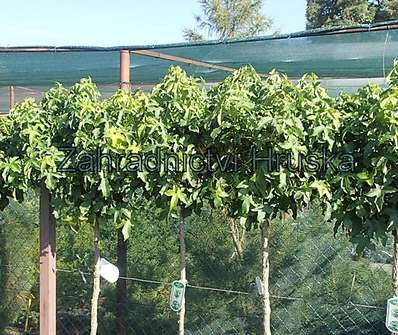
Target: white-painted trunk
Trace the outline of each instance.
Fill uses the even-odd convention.
[[[398,297],[398,232],[396,229],[393,231],[394,241],[394,251],[393,266],[392,270],[393,288],[393,293],[394,297]],[[391,333],[394,335],[398,335],[398,333]]]
[[[262,335],[271,335],[271,309],[270,305],[269,282],[269,222],[270,221],[266,220],[261,228],[261,233],[262,255],[262,280],[264,288],[264,294],[262,297],[262,307],[263,311],[262,328]]]
[[[181,266],[181,270],[180,277],[181,281],[186,282],[186,257],[185,234],[185,222],[184,218],[181,214],[181,211],[179,217],[180,222],[179,227],[180,252]],[[179,313],[179,335],[184,335],[185,321],[185,296],[182,303],[182,307]]]

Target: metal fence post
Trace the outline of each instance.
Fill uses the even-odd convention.
[[[50,193],[44,186],[41,188],[40,201],[40,335],[56,335],[56,259],[55,238],[56,234],[55,225],[55,219],[52,213],[52,209],[50,203]]]
[[[126,89],[126,90],[130,89],[130,51],[128,50],[121,50],[120,53],[120,88],[122,89]]]
[[[127,300],[127,282],[123,279],[119,279],[117,283],[116,296],[116,335],[123,335],[127,334],[126,328]],[[129,50],[120,50],[120,88],[124,90],[130,90],[130,54]],[[127,277],[127,241],[125,241],[121,230],[118,231],[117,254],[117,264],[121,277]]]
[[[10,109],[14,108],[15,104],[15,88],[14,86],[10,86],[9,89],[9,109],[12,110]]]

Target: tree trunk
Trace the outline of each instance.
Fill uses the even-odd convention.
[[[239,227],[236,226],[236,223],[234,219],[228,216],[226,216],[226,219],[229,223],[231,233],[233,241],[235,248],[236,253],[239,259],[242,260],[243,254],[242,240],[244,235],[244,233],[242,237],[240,236]]]
[[[393,287],[393,295],[394,297],[398,297],[398,233],[397,229],[394,229],[393,233],[394,239],[394,250],[393,267],[392,271]],[[398,333],[392,333],[392,335],[398,335]]]
[[[262,299],[263,314],[262,331],[262,335],[271,335],[271,322],[270,324],[271,316],[270,298],[269,291],[269,231],[269,220],[265,220],[261,228],[262,255],[262,280],[264,288]]]
[[[185,235],[185,221],[183,215],[181,215],[181,210],[180,213],[179,217],[180,221],[179,230],[180,247],[181,271],[180,278],[185,284],[186,282],[186,256]],[[182,303],[182,307],[179,313],[179,335],[184,335],[185,312],[185,296]]]
[[[100,231],[99,224],[98,220],[95,220],[94,232],[95,236],[94,238],[95,258],[95,265],[93,285],[92,305],[91,312],[91,330],[90,335],[97,335],[98,319],[97,312],[98,306],[98,302],[100,291],[100,235]]]
[[[117,282],[116,293],[116,335],[126,335],[125,321],[125,316],[127,313],[127,284],[126,280],[119,279]],[[119,271],[120,277],[127,277],[127,241],[125,241],[121,230],[118,231],[117,256],[117,264]]]
[[[393,269],[392,273],[393,279],[393,293],[394,297],[398,297],[398,232],[396,229],[393,231],[394,241],[394,250]]]
[[[236,254],[241,261],[243,257],[243,246],[245,234],[245,229],[241,234],[239,225],[237,224],[235,219],[228,215],[228,212],[225,210],[221,210],[221,213],[223,217],[229,226],[231,235],[235,250],[231,258],[234,258]]]
[[[288,212],[282,212],[281,215],[282,222],[286,223],[285,222],[290,218],[290,216]]]

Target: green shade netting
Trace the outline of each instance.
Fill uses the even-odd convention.
[[[375,82],[383,86],[385,77],[392,67],[394,58],[398,57],[398,21],[381,23],[370,26],[363,25],[312,30],[288,35],[270,36],[249,39],[161,45],[106,47],[47,47],[53,50],[49,52],[22,52],[21,48],[14,48],[12,52],[7,47],[0,47],[0,112],[6,112],[8,108],[8,85],[30,87],[33,92],[20,87],[16,88],[17,102],[26,96],[38,96],[56,82],[68,85],[77,82],[80,78],[90,76],[99,86],[104,95],[109,95],[117,89],[119,78],[119,49],[158,51],[167,54],[235,68],[250,64],[260,73],[266,74],[273,69],[286,73],[291,79],[298,78],[306,73],[313,72],[319,76],[331,95],[335,95],[342,91],[351,92],[369,82]],[[173,62],[132,54],[131,59],[131,80],[134,85],[154,85],[163,77],[170,66],[178,64],[191,75],[201,77],[209,83],[220,81],[229,73],[223,71]],[[62,48],[69,51],[58,51]]]
[[[251,64],[259,73],[266,73],[275,68],[292,78],[296,78],[308,72],[314,72],[321,77],[344,78],[363,78],[384,77],[391,68],[393,59],[398,56],[398,28],[378,31],[354,32],[342,34],[316,34],[312,31],[286,36],[204,43],[200,44],[181,44],[157,46],[128,46],[129,50],[149,49],[177,56],[238,68],[246,64]],[[119,55],[118,48],[72,48],[68,52],[33,52],[5,52],[0,47],[0,86],[14,85],[29,86],[41,85],[46,86],[51,85],[56,81],[66,84],[71,84],[88,75],[99,84],[117,83],[119,79]],[[169,66],[176,63],[133,54],[131,66],[133,82],[137,84],[155,84],[164,75]],[[227,74],[222,71],[187,65],[181,65],[190,74],[202,77],[209,82],[220,81]]]

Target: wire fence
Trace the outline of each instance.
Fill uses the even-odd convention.
[[[8,114],[10,110],[10,104],[12,99],[16,103],[20,102],[29,97],[34,99],[39,102],[42,98],[45,93],[50,87],[46,86],[0,86],[0,114]],[[101,93],[102,98],[107,98],[114,94],[119,88],[120,83],[116,82],[114,83],[106,84],[102,84],[98,86],[99,90]],[[141,89],[145,91],[149,91],[155,85],[136,85],[132,84],[131,89]],[[10,92],[11,88],[13,91],[13,98],[10,97]]]
[[[8,335],[17,334],[34,334],[35,329],[37,329],[39,310],[38,306],[39,254],[39,233],[37,221],[37,202],[33,197],[22,205],[14,202],[12,202],[5,212],[0,213],[0,333]]]
[[[277,221],[272,224],[270,253],[271,271],[270,284],[273,334],[388,334],[384,325],[386,301],[391,293],[391,241],[373,251],[367,250],[361,257],[357,256],[346,236],[339,234],[334,239],[331,225],[322,221],[316,208],[310,208],[295,220]],[[193,335],[222,334],[261,334],[261,298],[258,294],[255,279],[260,273],[260,249],[259,232],[241,232],[242,258],[237,257],[229,228],[220,215],[205,210],[200,216],[191,218],[187,223],[187,272],[188,284],[186,295],[185,334]],[[178,230],[176,223],[157,219],[155,210],[150,208],[139,212],[128,244],[127,275],[119,279],[127,283],[126,307],[118,301],[115,285],[102,280],[99,307],[99,334],[178,334],[178,315],[169,308],[170,283],[179,278]],[[38,213],[36,197],[32,197],[22,204],[12,203],[0,216],[0,298],[1,334],[39,334],[38,269]],[[70,227],[58,224],[57,232],[57,334],[66,335],[89,334],[93,254],[91,245],[92,231],[90,226]],[[113,226],[109,225],[101,229],[103,257],[115,264],[117,260],[117,234]],[[118,315],[117,309],[124,311]]]
[[[341,92],[353,92],[368,83],[374,83],[382,86],[386,85],[385,75],[384,77],[374,78],[319,78],[322,84],[332,96],[336,96]],[[34,98],[38,101],[40,101],[44,94],[50,87],[48,86],[13,86],[14,102],[17,103],[28,97]],[[8,114],[10,110],[10,86],[0,86],[0,116],[3,114]],[[115,81],[114,83],[102,84],[98,86],[99,89],[103,98],[107,98],[115,93],[119,87],[120,83]],[[150,91],[154,86],[154,84],[139,84],[131,83],[131,89],[140,89],[146,92]],[[192,75],[195,76],[200,76],[200,74],[193,70]],[[208,88],[212,86],[217,82],[214,82],[206,84]]]

